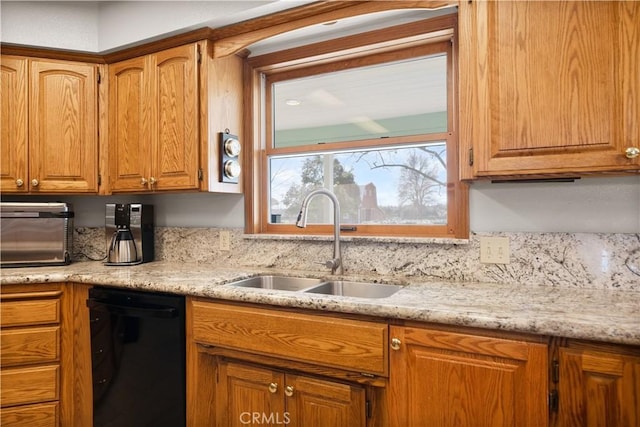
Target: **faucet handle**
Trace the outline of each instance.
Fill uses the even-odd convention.
[[[340,259],[336,258],[334,259],[328,260],[324,263],[327,268],[335,269],[335,268],[339,267],[340,263]]]
[[[316,262],[316,263],[324,266],[332,270],[332,274],[340,265],[340,259],[335,258],[337,259],[333,259],[322,262]]]
[[[333,265],[333,262],[330,260],[326,261],[318,262],[313,263],[316,264],[324,266],[331,269]]]
[[[326,267],[331,269],[333,275],[336,271],[341,265],[341,259],[339,258],[335,258],[325,262]]]

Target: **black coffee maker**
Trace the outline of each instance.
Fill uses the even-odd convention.
[[[107,256],[105,265],[133,265],[153,261],[154,257],[154,243],[153,206],[136,203],[129,204],[106,204],[105,225],[105,234],[107,250]]]

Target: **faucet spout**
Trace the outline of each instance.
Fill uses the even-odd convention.
[[[326,262],[327,267],[331,269],[332,274],[335,274],[339,268],[339,274],[343,274],[344,271],[340,243],[340,208],[338,200],[334,193],[324,188],[320,188],[312,191],[305,197],[302,203],[301,208],[296,221],[296,226],[300,228],[305,228],[307,223],[307,210],[309,202],[317,195],[321,194],[324,195],[330,199],[333,205],[334,217],[333,228],[334,226],[334,236],[333,259]]]

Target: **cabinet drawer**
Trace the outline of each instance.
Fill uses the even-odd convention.
[[[49,299],[17,300],[2,301],[2,308],[1,327],[45,324],[50,323],[58,323],[60,320],[60,302],[59,298],[53,298]]]
[[[50,403],[40,404],[1,409],[0,418],[0,425],[4,427],[22,427],[26,426],[33,427],[54,427],[59,426],[59,411],[57,401]]]
[[[0,395],[2,407],[14,405],[44,402],[49,401],[58,400],[59,365],[51,365],[49,366],[41,366],[30,368],[12,368],[3,370],[0,375],[1,383]]]
[[[192,316],[192,328],[194,340],[200,343],[223,347],[325,366],[334,367],[358,372],[387,376],[388,370],[388,354],[387,349],[388,329],[386,324],[280,311],[267,309],[243,307],[193,300],[191,304]]]
[[[50,362],[58,360],[60,348],[60,328],[57,326],[50,327],[30,328],[4,330],[0,331],[0,352],[1,356],[0,363],[2,367],[31,363]]]

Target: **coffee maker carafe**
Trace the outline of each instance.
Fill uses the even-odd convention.
[[[107,252],[107,257],[105,265],[133,265],[153,261],[154,253],[153,206],[136,203],[129,204],[106,204],[105,233]]]

